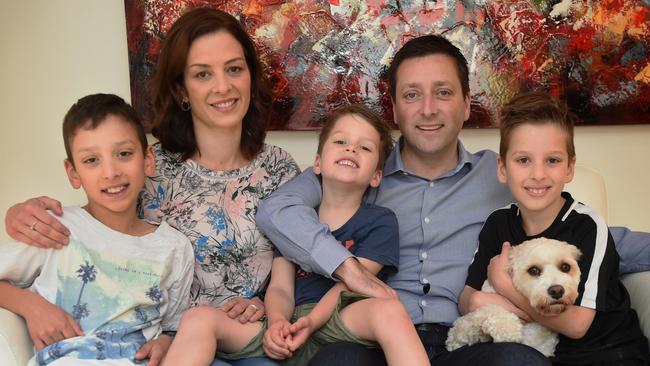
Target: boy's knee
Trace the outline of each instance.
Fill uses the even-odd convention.
[[[181,319],[181,323],[186,324],[191,323],[195,324],[199,324],[213,321],[219,318],[221,312],[224,316],[226,314],[221,311],[216,309],[208,306],[201,306],[188,309],[183,315]]]
[[[377,314],[382,321],[388,321],[388,319],[408,319],[410,322],[410,318],[403,305],[398,299],[376,299],[377,303],[375,308]]]

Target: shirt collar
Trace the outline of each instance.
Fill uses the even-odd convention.
[[[393,150],[392,150],[385,163],[383,171],[383,175],[386,176],[400,172],[405,172],[403,161],[401,155],[401,150],[404,143],[402,135],[396,143]],[[458,151],[459,161],[455,168],[444,174],[441,178],[455,175],[467,164],[469,170],[478,159],[478,157],[468,152],[460,140],[458,140]]]

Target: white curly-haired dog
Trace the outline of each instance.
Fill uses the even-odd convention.
[[[577,263],[581,253],[575,246],[561,241],[543,238],[529,240],[511,248],[508,269],[516,289],[529,299],[531,306],[542,314],[557,314],[563,312],[567,305],[573,304],[578,295],[578,287],[580,280],[580,270]],[[465,345],[470,345],[481,342],[516,342],[528,345],[536,349],[546,356],[552,356],[559,340],[557,334],[537,323],[522,324],[519,318],[514,314],[497,305],[489,304],[482,307],[457,319],[450,330],[446,343],[447,349],[451,351]],[[496,292],[486,279],[481,291],[492,293]]]

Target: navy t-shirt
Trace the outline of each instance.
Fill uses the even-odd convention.
[[[353,254],[357,257],[372,260],[384,266],[378,275],[381,279],[385,274],[396,273],[399,261],[399,236],[397,219],[392,210],[372,204],[362,204],[358,211],[342,226],[332,232],[333,236]],[[295,305],[316,303],[333,287],[336,282],[326,277],[310,272],[306,272],[298,267],[295,282]],[[282,256],[276,249],[276,255]]]

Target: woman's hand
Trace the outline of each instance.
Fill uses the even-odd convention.
[[[250,298],[238,297],[234,297],[220,307],[230,318],[239,320],[241,324],[248,322],[255,322],[261,319],[265,313],[264,303],[257,297]]]
[[[60,201],[44,196],[35,198],[29,199],[22,203],[17,204],[8,209],[5,218],[5,225],[7,234],[15,240],[38,247],[45,248],[60,248],[68,243],[69,230],[45,210],[48,209],[60,217],[63,213]]]

